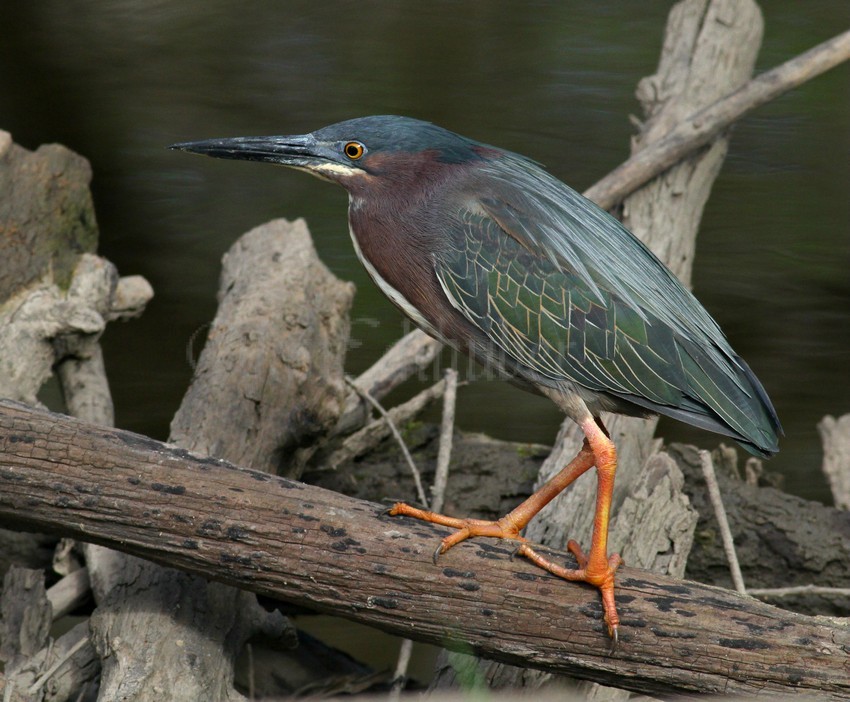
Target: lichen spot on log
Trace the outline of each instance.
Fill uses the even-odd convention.
[[[175,495],[181,495],[185,494],[186,490],[185,486],[179,485],[169,485],[161,483],[152,483],[150,488],[155,491]]]
[[[399,601],[393,598],[389,597],[370,596],[366,602],[369,608],[381,607],[381,608],[394,610],[400,607]]]
[[[332,537],[337,538],[347,536],[347,531],[343,528],[337,528],[330,525],[322,525],[320,528],[322,532],[327,534]]]
[[[727,648],[753,651],[754,650],[762,650],[771,648],[769,644],[755,638],[749,639],[730,639],[722,638],[718,640],[719,645]]]
[[[473,579],[477,576],[474,571],[461,571],[454,568],[447,567],[443,569],[443,574],[447,577],[454,578],[458,578]]]

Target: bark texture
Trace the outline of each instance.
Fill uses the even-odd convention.
[[[89,188],[91,173],[88,161],[60,145],[47,145],[32,153],[12,143],[9,134],[0,131],[0,261],[0,329],[0,395],[38,405],[37,392],[54,371],[60,380],[67,410],[96,423],[112,424],[113,410],[99,340],[108,321],[139,315],[153,294],[149,284],[139,276],[120,278],[113,264],[93,254],[97,241],[97,230]],[[93,699],[99,664],[89,640],[87,621],[53,640],[44,635],[41,649],[25,656],[8,649],[4,652],[6,689],[4,693],[9,700],[67,700],[72,694],[82,700]],[[50,567],[55,538],[4,532],[0,539],[3,550],[0,562],[30,563],[43,569],[37,572],[44,586],[45,571]],[[13,624],[26,631],[25,623],[7,615],[4,641],[13,641]],[[3,599],[7,606],[24,607],[24,602],[11,596]],[[44,610],[49,622],[58,615],[51,603]],[[30,611],[42,611],[33,603]]]
[[[318,259],[304,223],[279,220],[257,228],[240,238],[225,256],[219,295],[219,308],[190,387],[172,423],[172,442],[182,448],[226,459],[270,473],[285,469],[296,473],[301,464],[295,448],[308,444],[335,425],[344,399],[342,367],[353,287],[336,279]],[[296,646],[295,630],[279,612],[265,612],[252,593],[97,546],[90,546],[87,551],[92,583],[98,605],[91,624],[93,641],[104,663],[101,685],[101,700],[158,700],[165,689],[174,700],[244,700],[233,687],[237,659],[247,641],[258,637],[281,648]]]
[[[188,449],[224,458],[255,469],[297,477],[311,452],[309,447],[333,428],[342,411],[348,390],[344,385],[342,365],[348,339],[348,314],[354,291],[353,284],[341,282],[331,274],[317,256],[304,220],[275,220],[244,235],[224,257],[219,292],[219,308],[195,371],[193,382],[171,427],[171,440]]]
[[[0,259],[5,263],[0,269],[0,300],[6,300],[19,291],[39,281],[50,270],[59,288],[67,288],[81,253],[94,253],[97,243],[97,227],[89,188],[91,169],[87,160],[59,144],[43,145],[32,153],[14,143],[9,132],[0,131],[0,190],[4,195],[0,200]]]
[[[844,510],[850,509],[850,413],[837,418],[828,415],[819,423],[818,428],[824,449],[823,471],[829,482],[835,505]]]
[[[519,664],[658,694],[709,692],[743,693],[816,692],[836,700],[850,695],[850,678],[846,666],[850,635],[846,622],[789,613],[728,591],[625,567],[619,577],[623,636],[619,653],[610,658],[597,594],[593,589],[567,584],[523,562],[509,560],[510,546],[475,540],[456,547],[434,568],[430,561],[435,540],[446,531],[417,521],[389,518],[382,507],[260,472],[241,470],[219,459],[200,457],[144,437],[2,402],[0,406],[0,518],[32,527],[55,529],[76,537],[99,542],[243,588],[377,626],[394,633]]]

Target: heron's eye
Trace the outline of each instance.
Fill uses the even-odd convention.
[[[364,155],[365,151],[364,145],[355,141],[346,143],[343,150],[346,156],[352,160],[358,160]]]

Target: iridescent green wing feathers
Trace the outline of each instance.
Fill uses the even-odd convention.
[[[436,255],[436,273],[450,302],[517,363],[552,383],[567,379],[595,392],[604,393],[705,428],[729,435],[759,455],[775,452],[779,422],[761,385],[729,346],[716,324],[696,300],[640,242],[612,217],[529,162],[518,158],[525,182],[514,184],[518,171],[514,162],[499,182],[488,173],[492,196],[467,200],[453,231],[444,233],[445,248]]]

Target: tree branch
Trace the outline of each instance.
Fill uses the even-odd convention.
[[[693,151],[706,144],[745,114],[845,61],[850,59],[850,29],[771,70],[759,75],[734,92],[681,121],[667,136],[635,154],[586,191],[584,195],[606,210]]]
[[[608,657],[597,592],[558,580],[521,561],[510,561],[511,546],[480,539],[460,545],[434,567],[429,560],[442,528],[387,516],[379,505],[204,457],[129,432],[105,428],[5,401],[0,406],[0,520],[26,528],[48,529],[106,545],[263,594],[373,625],[394,633],[508,662],[569,674],[650,693],[815,691],[836,699],[850,695],[850,680],[845,665],[850,647],[850,628],[835,621],[793,614],[721,589],[624,568],[618,573],[619,601],[624,624],[618,656]]]

